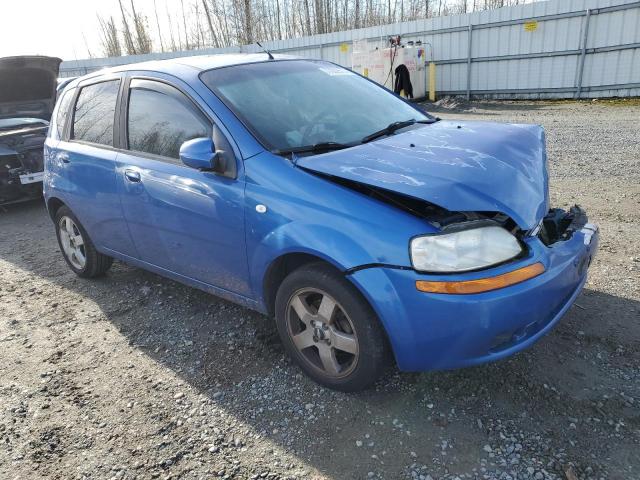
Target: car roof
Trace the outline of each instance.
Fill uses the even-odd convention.
[[[205,70],[248,63],[263,62],[269,60],[267,53],[252,53],[250,54],[229,54],[207,55],[190,56],[186,57],[179,57],[165,62],[174,62],[193,67],[199,70]],[[282,60],[295,59],[299,57],[287,55],[277,55],[273,55],[275,60]]]
[[[130,71],[149,71],[174,74],[186,67],[194,70],[197,72],[218,68],[237,65],[270,61],[267,53],[252,53],[250,54],[232,54],[198,55],[172,58],[161,60],[156,60],[120,65],[99,70],[77,78],[73,83],[75,85],[84,80],[112,73],[116,73]],[[299,59],[301,58],[289,55],[273,54],[274,61],[291,60]]]

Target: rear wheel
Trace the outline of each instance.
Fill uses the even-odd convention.
[[[86,231],[78,220],[68,207],[62,206],[57,211],[55,217],[56,232],[59,245],[65,259],[70,268],[80,277],[90,278],[102,275],[112,266],[113,258],[102,254],[97,251],[94,246]]]
[[[351,283],[333,268],[325,264],[317,263],[301,267],[286,277],[278,291],[276,299],[276,317],[279,333],[287,351],[308,376],[324,386],[343,391],[356,391],[364,389],[373,384],[383,371],[388,359],[388,351],[386,337],[373,310]]]

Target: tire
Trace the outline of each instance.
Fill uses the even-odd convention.
[[[84,228],[72,211],[67,206],[62,206],[56,211],[55,220],[55,228],[59,246],[65,260],[72,271],[82,278],[94,278],[105,274],[109,269],[113,262],[113,258],[102,254],[97,251],[89,236]],[[70,240],[71,235],[74,238]]]
[[[307,375],[320,384],[333,389],[348,392],[360,391],[370,387],[381,375],[389,362],[389,349],[386,335],[374,311],[353,285],[331,266],[323,263],[313,263],[301,267],[288,275],[278,289],[275,306],[276,321],[279,334],[287,352]]]

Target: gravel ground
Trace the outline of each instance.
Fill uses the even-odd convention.
[[[556,330],[530,349],[506,361],[458,371],[417,374],[389,373],[373,390],[351,395],[324,390],[308,380],[285,357],[269,318],[118,262],[105,278],[89,282],[73,276],[57,248],[52,224],[40,202],[12,206],[0,215],[0,478],[93,478],[440,479],[640,479],[640,104],[624,102],[597,103],[476,103],[453,110],[440,108],[440,117],[542,123],[547,129],[551,176],[551,198],[555,206],[583,205],[602,229],[601,249],[584,292]]]

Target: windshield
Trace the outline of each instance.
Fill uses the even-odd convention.
[[[203,73],[201,79],[243,122],[265,146],[273,150],[283,151],[330,142],[342,144],[359,144],[364,137],[385,128],[393,122],[412,120],[423,121],[431,118],[377,85],[344,68],[322,61],[288,60],[238,65],[211,70]]]

